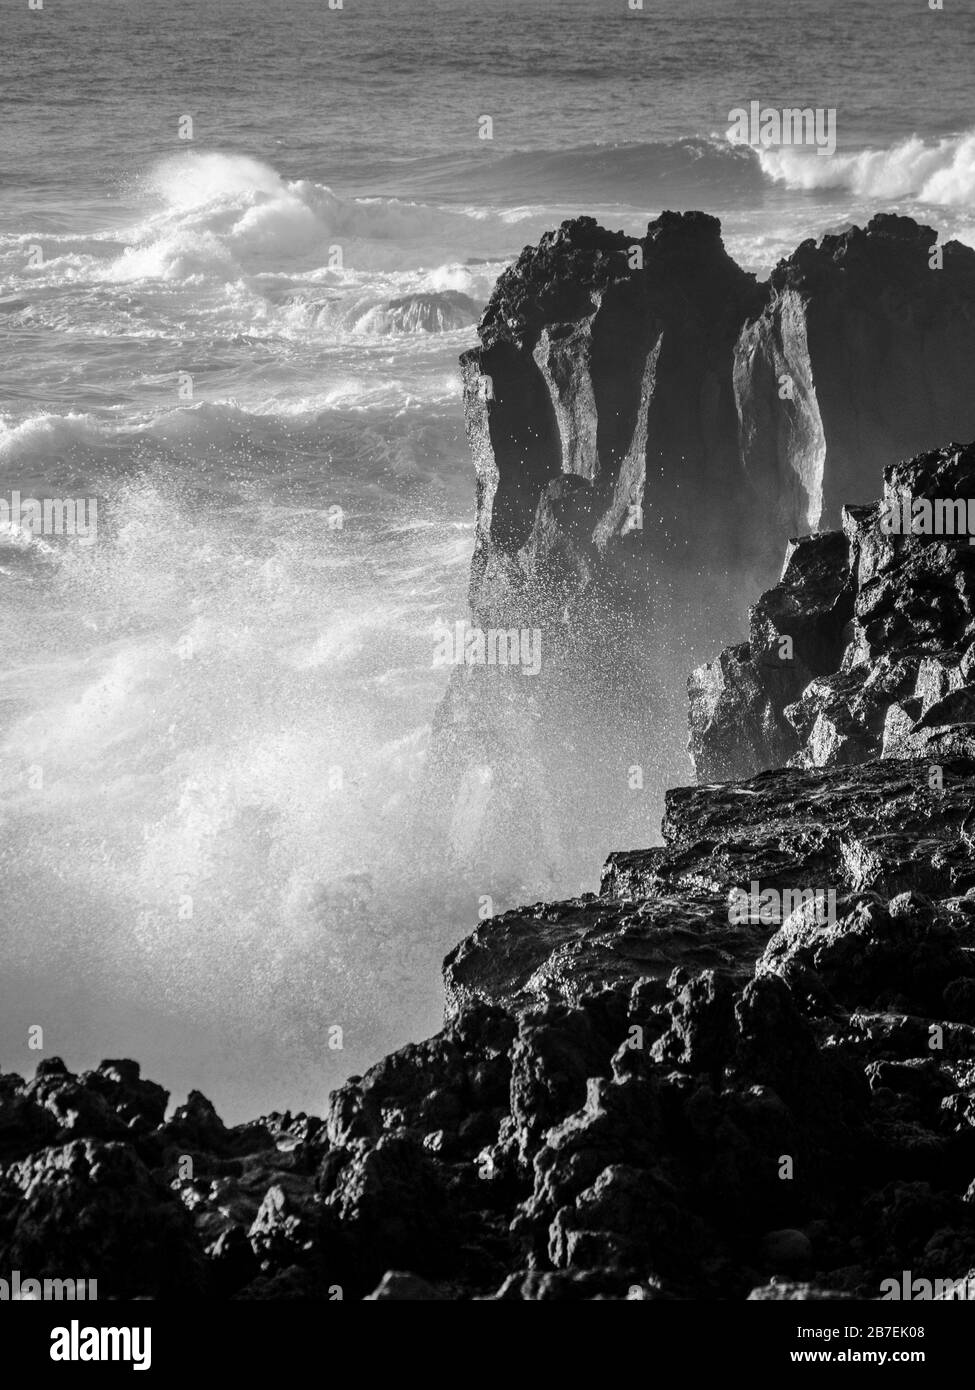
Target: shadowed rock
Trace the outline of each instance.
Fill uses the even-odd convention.
[[[949,758],[975,753],[975,553],[966,528],[959,534],[893,534],[888,531],[893,514],[902,526],[904,497],[920,508],[912,524],[926,526],[923,503],[930,503],[930,524],[966,527],[970,500],[975,521],[975,446],[952,445],[889,467],[884,474],[884,500],[876,505],[843,509],[843,532],[824,533],[791,543],[782,579],[751,608],[750,642],[726,650],[715,662],[696,670],[690,682],[690,747],[700,781],[746,777],[782,762],[809,768],[857,764],[868,758],[925,758],[933,769]]]

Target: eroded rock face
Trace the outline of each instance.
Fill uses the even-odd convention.
[[[953,242],[934,255],[935,231],[892,215],[802,246],[761,285],[727,256],[714,217],[666,212],[638,239],[579,218],[544,237],[501,276],[479,326],[480,345],[463,357],[466,423],[477,474],[476,531],[470,590],[471,622],[482,630],[538,630],[542,652],[540,673],[470,663],[456,670],[436,720],[432,760],[438,802],[449,806],[447,836],[475,873],[506,862],[515,888],[547,896],[580,866],[593,879],[599,860],[616,844],[643,841],[662,813],[662,788],[685,782],[683,675],[742,629],[747,604],[778,576],[787,538],[839,526],[843,504],[867,504],[879,494],[883,465],[943,439],[975,437],[975,252]],[[851,617],[849,592],[832,589],[843,541],[803,541],[792,555],[780,600],[801,589],[802,653],[790,683],[758,645],[792,614],[771,612],[764,631],[752,631],[750,657],[731,648],[697,693],[698,722],[735,710],[745,759],[702,751],[699,772],[710,781],[785,762],[796,750],[793,729],[779,714],[784,699],[837,667],[835,619]],[[855,734],[842,728],[817,732],[817,740],[848,745]],[[626,795],[635,767],[641,769],[644,795]]]
[[[702,213],[663,213],[639,239],[603,230],[589,217],[562,224],[502,275],[480,323],[480,345],[463,358],[466,418],[478,476],[477,534],[471,589],[473,619],[503,626],[545,621],[586,589],[618,587],[614,606],[647,592],[637,565],[648,555],[747,571],[777,564],[786,536],[837,523],[842,505],[874,497],[884,463],[927,446],[932,438],[975,435],[972,354],[975,344],[975,252],[955,242],[942,249],[940,269],[931,269],[936,233],[906,218],[880,215],[866,226],[805,243],[762,284],[738,268],[722,248],[719,221]]]
[[[717,489],[740,470],[737,463],[737,421],[733,374],[735,347],[743,322],[760,311],[766,296],[753,277],[741,271],[722,249],[719,222],[706,214],[663,214],[641,240],[606,231],[587,217],[563,224],[501,276],[480,324],[481,346],[464,356],[465,412],[478,477],[477,528],[471,591],[473,618],[499,622],[560,619],[565,602],[577,603],[582,589],[608,584],[607,562],[618,570],[619,602],[633,585],[627,557],[649,547],[694,555],[700,547],[736,545],[736,531],[720,507],[703,508],[692,526],[687,486]],[[647,515],[638,519],[629,508],[642,503]],[[642,520],[643,532],[626,522]]]
[[[836,767],[874,758],[927,758],[935,781],[942,760],[975,752],[975,553],[967,529],[968,503],[975,498],[975,447],[952,445],[889,467],[884,474],[884,499],[875,505],[844,508],[842,532],[826,532],[792,543],[781,580],[752,607],[749,643],[726,649],[716,661],[695,671],[690,683],[690,749],[700,781],[739,778],[785,762],[804,767]],[[911,499],[914,527],[962,525],[961,534],[892,534],[890,525],[904,526],[904,498]]]

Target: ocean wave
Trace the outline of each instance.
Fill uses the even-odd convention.
[[[17,297],[5,296],[1,307],[8,312],[20,311],[23,287],[78,283],[121,287],[151,281],[217,286],[243,282],[267,274],[290,272],[342,282],[345,275],[427,273],[430,266],[447,265],[468,259],[502,260],[519,249],[506,216],[479,208],[454,208],[391,197],[349,198],[311,180],[287,180],[261,161],[238,155],[190,153],[165,159],[142,177],[132,191],[145,208],[138,220],[91,235],[28,231],[0,236],[0,269],[19,288]],[[467,289],[463,284],[429,285],[429,289]]]
[[[193,435],[201,442],[213,442],[217,436],[230,441],[237,435],[253,436],[258,432],[262,416],[242,410],[235,402],[200,402],[191,406],[174,408],[139,422],[97,416],[87,412],[59,414],[44,412],[15,423],[0,418],[0,463],[5,465],[44,462],[55,458],[70,460],[97,453],[114,444],[131,444],[142,438],[182,441]]]
[[[400,269],[439,251],[498,238],[466,211],[391,198],[343,198],[326,185],[307,180],[287,181],[269,166],[242,155],[188,153],[163,160],[143,179],[144,196],[163,205],[119,238],[128,244],[104,274],[121,283],[146,279],[187,280],[210,278],[227,281],[263,270],[287,267],[381,270]]]
[[[810,148],[792,147],[757,151],[762,170],[772,182],[785,185],[788,189],[805,191],[839,189],[864,197],[883,199],[909,199],[918,203],[952,208],[967,207],[975,196],[975,130],[931,142],[914,135],[890,147],[822,155]]]
[[[94,416],[86,412],[61,414],[43,412],[14,424],[0,416],[0,463],[5,464],[15,459],[20,461],[36,458],[43,459],[79,447],[96,447],[103,438],[102,429]]]
[[[15,295],[0,307],[10,315],[49,314],[49,308],[26,308],[25,289],[72,283],[130,294],[130,286],[154,282],[230,294],[259,287],[265,276],[320,283],[349,301],[337,316],[320,300],[321,322],[360,333],[430,332],[474,322],[456,303],[404,306],[394,302],[410,295],[453,291],[483,303],[492,277],[465,284],[463,266],[499,265],[564,217],[586,212],[638,234],[646,217],[665,207],[708,209],[722,214],[726,224],[757,210],[768,219],[767,194],[775,187],[798,195],[843,192],[858,200],[901,200],[965,211],[975,195],[975,131],[933,141],[914,136],[892,146],[824,154],[805,147],[762,149],[732,143],[722,134],[671,141],[578,146],[553,150],[468,153],[418,158],[391,175],[391,190],[408,190],[409,197],[348,197],[310,179],[287,180],[269,165],[244,155],[189,151],[162,160],[142,177],[136,188],[145,210],[133,224],[92,235],[19,234],[0,238],[0,263]],[[423,283],[430,266],[452,267],[442,283]],[[43,265],[27,266],[27,252],[34,241],[43,248]]]
[[[191,439],[200,444],[232,444],[240,439],[256,441],[280,425],[292,431],[300,416],[310,423],[330,409],[337,397],[346,405],[363,397],[375,399],[375,392],[365,389],[358,395],[351,392],[352,381],[339,382],[317,394],[280,409],[257,410],[244,408],[237,401],[205,401],[164,410],[140,421],[96,417],[92,413],[37,414],[14,424],[0,417],[0,463],[25,462],[97,452],[112,443],[132,443],[141,438],[151,438],[163,443],[179,444]],[[390,397],[380,403],[389,408],[402,404]]]
[[[481,155],[477,157],[449,155],[420,161],[410,170],[410,182],[425,195],[455,195],[470,200],[528,204],[523,212],[535,216],[542,208],[570,204],[582,209],[587,204],[640,208],[662,207],[667,200],[692,206],[705,200],[711,203],[734,203],[759,192],[763,183],[761,171],[751,152],[715,136],[660,142],[633,142]]]
[[[349,374],[287,400],[256,398],[245,407],[236,401],[209,401],[159,410],[137,419],[116,414],[36,415],[16,423],[0,418],[0,492],[40,496],[98,496],[101,531],[110,526],[115,509],[110,500],[123,480],[142,477],[173,480],[173,485],[229,501],[252,488],[285,502],[297,492],[311,505],[364,509],[371,515],[386,508],[399,517],[405,505],[423,515],[427,506],[441,507],[449,496],[462,516],[469,500],[462,419],[456,405],[460,387],[455,373],[434,376],[422,398],[411,380],[372,380]]]
[[[411,170],[411,183],[426,196],[464,189],[464,196],[511,203],[530,202],[529,215],[558,203],[616,205],[623,209],[672,205],[731,209],[754,201],[771,185],[783,185],[794,192],[841,189],[863,197],[914,199],[919,203],[955,207],[969,204],[975,194],[975,130],[932,141],[915,135],[887,148],[869,148],[820,156],[815,149],[794,146],[767,150],[734,143],[720,133],[671,141],[577,146],[559,150],[519,151],[473,159],[449,155],[418,162]]]
[[[626,221],[636,234],[649,211],[666,206],[746,206],[758,199],[767,182],[754,152],[716,137],[665,142],[573,147],[565,149],[422,158],[400,171],[399,182],[412,189],[409,197],[347,197],[312,179],[288,180],[262,161],[238,154],[190,151],[161,160],[139,180],[136,191],[145,204],[145,215],[132,225],[93,237],[44,237],[46,267],[23,277],[29,283],[77,281],[123,286],[155,281],[192,285],[236,285],[276,273],[319,277],[342,288],[348,278],[422,271],[432,265],[505,261],[561,219],[583,211]],[[451,290],[482,299],[489,288],[454,282],[410,287],[410,291]],[[392,313],[388,331],[401,332],[403,315]],[[22,261],[24,236],[9,250]],[[429,332],[421,311],[416,322]],[[425,318],[437,322],[436,309]]]

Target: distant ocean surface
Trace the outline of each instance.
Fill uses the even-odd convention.
[[[329,1089],[397,1045],[438,1027],[440,956],[474,924],[478,895],[494,891],[498,907],[579,890],[580,870],[527,884],[469,882],[462,864],[430,856],[410,820],[430,723],[446,674],[432,666],[435,622],[464,617],[474,500],[456,367],[499,271],[561,218],[586,212],[638,234],[660,210],[700,208],[721,216],[729,252],[762,276],[801,240],[884,210],[906,211],[975,246],[975,14],[958,0],[933,13],[923,0],[819,0],[814,6],[752,0],[647,0],[641,13],[619,0],[402,0],[288,1],[71,0],[37,9],[4,5],[0,82],[0,495],[98,497],[97,545],[0,531],[0,1068],[31,1071],[28,1026],[74,1068],[129,1054],[178,1095],[199,1086],[231,1120],[283,1105],[320,1111]],[[755,99],[768,106],[836,107],[835,154],[733,148],[725,137],[729,111]],[[595,825],[587,887],[610,848]],[[477,139],[481,116],[493,117],[493,141]],[[331,1026],[343,1027],[343,1050],[328,1049]]]

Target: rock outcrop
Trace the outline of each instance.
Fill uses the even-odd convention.
[[[975,251],[954,241],[936,250],[937,233],[906,218],[878,215],[867,226],[806,242],[761,285],[723,251],[718,220],[702,213],[662,214],[640,239],[603,230],[589,217],[566,223],[529,249],[501,276],[479,326],[480,345],[463,357],[466,419],[478,477],[476,542],[471,581],[472,617],[480,625],[522,625],[561,619],[566,602],[579,603],[589,588],[604,590],[614,606],[646,596],[645,560],[669,556],[688,566],[758,573],[777,564],[786,536],[837,524],[842,505],[875,497],[883,464],[928,446],[933,438],[975,436]]]
[[[969,534],[969,499],[975,496],[975,447],[950,446],[886,468],[883,500],[875,505],[843,508],[842,531],[820,533],[791,543],[780,582],[761,597],[751,610],[749,642],[726,649],[716,661],[696,670],[691,680],[690,749],[701,782],[747,777],[772,766],[831,767],[858,763],[869,758],[925,757],[934,768],[945,758],[975,754],[975,506]]]
[[[198,1092],[167,1118],[167,1095],[125,1060],[76,1076],[53,1057],[31,1079],[0,1074],[0,1264],[30,1277],[97,1277],[100,1296],[402,1300],[877,1299],[908,1276],[945,1298],[975,1270],[975,870],[972,835],[975,762],[967,745],[965,683],[952,683],[969,643],[968,546],[915,535],[879,540],[869,508],[849,513],[848,536],[827,534],[792,548],[783,585],[764,598],[752,623],[768,652],[786,625],[795,640],[795,669],[819,670],[794,702],[834,709],[838,652],[848,653],[867,733],[817,763],[807,717],[792,719],[803,744],[788,767],[668,793],[662,846],[612,854],[597,894],[519,909],[483,923],[446,958],[446,1025],[437,1036],[401,1049],[332,1093],[325,1118],[277,1115],[228,1129]],[[725,682],[703,737],[711,758],[733,759],[737,727],[752,718],[744,756],[773,760],[787,681],[769,684],[750,647],[723,668]],[[887,488],[975,500],[975,451],[951,446],[888,471]]]
[[[878,494],[883,465],[945,439],[975,437],[975,251],[953,242],[939,248],[934,230],[892,215],[801,246],[761,284],[725,254],[717,220],[700,213],[664,213],[637,239],[581,218],[546,236],[501,276],[479,326],[480,345],[462,358],[467,426],[477,474],[476,530],[470,589],[471,623],[480,630],[538,630],[542,660],[537,675],[463,655],[438,715],[434,743],[437,799],[451,808],[450,835],[459,855],[485,883],[498,862],[510,864],[513,887],[538,891],[584,878],[613,844],[643,838],[660,817],[663,787],[687,780],[682,689],[685,674],[741,629],[748,603],[775,580],[787,538],[839,525],[843,504],[867,504]],[[793,566],[829,564],[819,551],[793,558]],[[763,724],[746,738],[765,738]]]

